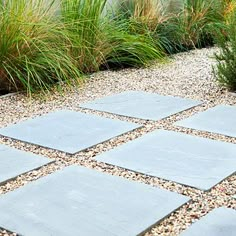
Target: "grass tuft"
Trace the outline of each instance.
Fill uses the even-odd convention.
[[[61,44],[64,40],[60,30],[61,30],[56,21],[55,22],[51,10],[51,4],[46,8],[41,0],[36,1],[32,0],[5,0],[0,6],[0,29],[1,33],[0,38],[0,87],[12,91],[24,89],[29,93],[39,90],[48,90],[53,83],[62,81],[69,83],[72,78],[77,79],[79,78],[80,74],[77,68],[75,67],[73,59],[68,56],[66,52],[68,46]]]

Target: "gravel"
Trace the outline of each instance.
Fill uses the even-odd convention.
[[[162,235],[177,235],[193,223],[213,209],[217,207],[224,206],[236,209],[236,199],[232,197],[236,194],[236,174],[231,176],[207,192],[158,178],[148,176],[130,171],[114,166],[98,162],[93,158],[99,154],[143,135],[156,129],[163,128],[167,130],[172,130],[189,134],[236,144],[236,138],[179,127],[174,127],[173,123],[214,106],[221,104],[236,105],[236,95],[222,88],[216,83],[211,67],[216,65],[213,55],[219,49],[215,48],[207,48],[209,49],[194,50],[190,52],[177,54],[164,63],[155,63],[148,68],[136,69],[125,69],[117,71],[104,71],[90,75],[90,79],[79,87],[64,87],[64,91],[61,93],[54,91],[51,95],[28,98],[23,94],[16,94],[0,97],[0,128],[35,116],[40,115],[60,109],[69,109],[98,115],[115,119],[125,120],[145,125],[143,127],[71,156],[62,152],[32,145],[23,142],[0,136],[0,143],[5,144],[24,150],[43,155],[56,161],[37,170],[26,173],[0,186],[0,194],[4,194],[37,179],[70,165],[75,164],[84,166],[114,175],[166,189],[191,197],[191,201],[173,213],[159,224],[153,227],[145,236]],[[203,101],[203,104],[188,110],[169,117],[160,121],[148,121],[125,117],[79,108],[79,104],[98,98],[129,90],[139,90],[157,93],[164,95],[172,95],[186,98],[190,98]],[[5,231],[0,230],[0,236],[15,235]]]

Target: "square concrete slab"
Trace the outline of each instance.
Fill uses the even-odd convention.
[[[176,182],[204,190],[207,190],[223,180],[225,178],[233,174],[236,170],[236,160],[235,156],[236,150],[236,145],[202,138],[172,131],[157,130],[109,151],[97,156],[95,160],[129,169],[138,172]]]
[[[176,125],[194,129],[221,134],[229,136],[236,137],[236,128],[235,124],[236,116],[236,106],[220,105],[215,107],[214,107],[203,112],[197,114],[191,117],[175,123]]]
[[[208,236],[235,236],[236,234],[236,210],[222,207],[221,208],[215,209],[201,219],[195,223],[188,229],[181,234],[181,236],[197,236],[201,235]]]
[[[190,108],[195,106],[201,104],[201,102],[193,100],[170,96],[164,96],[156,94],[139,91],[128,91],[122,93],[111,96],[106,97],[87,103],[81,105],[81,107],[96,110],[103,111],[120,115],[142,119],[153,120],[157,120],[162,119],[174,114]]]
[[[47,236],[51,235],[60,236],[72,236],[76,235],[91,236],[132,236],[140,234],[151,226],[165,217],[185,203],[189,200],[189,198],[178,194],[146,185],[119,177],[113,176],[78,166],[71,166],[38,180],[5,195],[0,196],[0,227],[16,232],[22,235]]]
[[[16,177],[29,171],[31,171],[49,163],[52,162],[50,159],[30,153],[18,150],[4,145],[0,145],[0,184],[2,184],[8,180],[12,179]]]
[[[123,121],[109,119],[93,115],[85,114],[84,113],[66,110],[62,110],[31,119],[0,129],[0,134],[16,139],[45,147],[54,149],[73,154],[77,152],[88,148],[103,142],[139,127],[141,126]]]

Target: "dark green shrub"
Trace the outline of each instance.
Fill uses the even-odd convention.
[[[220,84],[228,88],[229,90],[236,91],[236,11],[231,14],[233,15],[228,17],[228,22],[229,23],[225,24],[225,29],[221,31],[222,32],[218,34],[218,45],[220,49],[219,53],[215,54],[216,59],[218,63],[217,66],[214,71]]]

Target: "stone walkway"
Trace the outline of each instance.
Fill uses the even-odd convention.
[[[159,224],[167,217],[194,200],[190,197],[165,189],[101,172],[77,165],[73,165],[68,162],[65,168],[26,184],[19,188],[0,196],[0,227],[10,232],[15,232],[20,235],[57,235],[106,235],[127,236],[142,235],[149,231],[152,227]],[[203,102],[174,96],[164,96],[157,94],[138,91],[125,92],[82,104],[83,112],[67,110],[60,110],[10,125],[0,129],[0,134],[31,146],[47,148],[53,152],[59,151],[68,154],[66,159],[75,159],[83,151],[89,151],[89,149],[102,143],[128,133],[132,135],[136,130],[144,128],[144,122],[158,122],[169,117],[190,109],[196,109],[204,104]],[[189,187],[206,193],[236,172],[236,144],[187,134],[173,130],[156,129],[105,152],[95,156],[96,161],[111,166],[131,171],[135,173],[158,178],[162,180]],[[219,105],[176,122],[174,126],[203,131],[236,138],[235,122],[236,118],[236,106]],[[53,160],[27,152],[18,150],[3,144],[0,148],[0,183],[4,184],[20,175],[45,166],[53,165]],[[236,210],[224,207],[216,208],[184,231],[182,235],[198,235],[202,234],[207,236],[236,235]],[[122,117],[131,117],[142,122],[134,123],[84,113],[90,110],[109,113]]]

